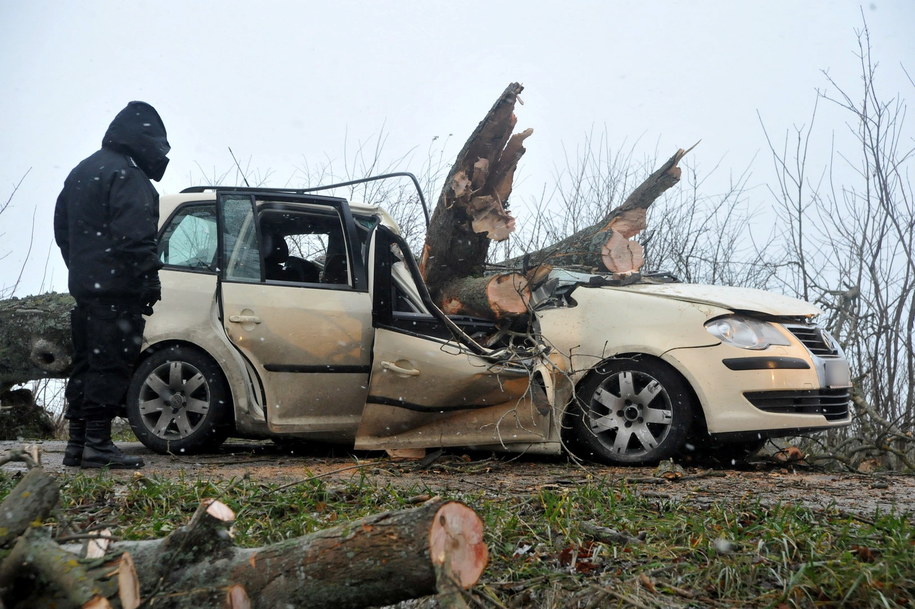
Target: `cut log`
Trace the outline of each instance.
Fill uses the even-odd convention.
[[[530,129],[511,135],[516,123],[514,108],[523,87],[513,82],[505,90],[469,138],[460,152],[446,180],[431,219],[421,257],[420,268],[434,300],[444,304],[443,296],[449,294],[451,311],[469,313],[454,296],[463,292],[459,287],[449,288],[451,282],[482,276],[489,251],[489,242],[505,240],[515,228],[515,221],[507,210],[515,169],[525,150],[522,142],[533,133]],[[502,302],[494,302],[490,308],[483,307],[484,317],[495,317],[493,310],[502,310]],[[488,293],[484,288],[481,298]]]
[[[156,594],[156,607],[179,608],[229,606],[279,607],[289,605],[299,608],[326,607],[345,608],[384,605],[450,590],[449,586],[470,587],[478,580],[487,562],[487,550],[482,538],[482,522],[472,510],[461,503],[436,501],[415,509],[381,513],[347,524],[258,549],[239,549],[226,543],[230,512],[214,515],[208,506],[207,517],[201,517],[201,509],[176,541],[175,534],[163,540],[113,543],[112,551],[130,553],[138,567],[142,595]],[[210,540],[208,556],[187,545],[191,539]]]
[[[252,607],[351,608],[380,605],[440,593],[442,606],[462,607],[461,591],[475,585],[489,560],[480,518],[467,506],[458,502],[433,500],[418,508],[381,513],[339,526],[261,548],[243,549],[233,546],[230,529],[235,519],[233,511],[219,501],[205,500],[187,525],[160,540],[116,542],[108,546],[106,555],[96,559],[82,558],[52,540],[44,530],[32,528],[22,535],[0,565],[0,602],[13,609],[40,607],[137,608],[143,599],[158,609],[204,609],[220,607],[243,609]]]

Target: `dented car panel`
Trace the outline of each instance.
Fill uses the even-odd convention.
[[[371,387],[355,443],[356,448],[407,448],[485,444],[508,445],[523,441],[545,441],[551,432],[552,410],[545,392],[538,384],[531,385],[531,370],[524,366],[491,361],[469,352],[452,341],[438,340],[380,329],[376,333]]]
[[[819,315],[821,311],[818,307],[798,299],[771,292],[750,288],[679,283],[637,283],[624,288],[633,293],[645,294],[703,305],[707,304],[724,308],[734,311],[750,311],[766,315],[812,317]]]

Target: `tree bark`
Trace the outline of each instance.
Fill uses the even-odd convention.
[[[33,467],[20,481],[0,505],[0,547],[8,546],[33,525],[37,521],[44,521],[57,504],[59,497],[59,486],[54,478],[38,467]]]
[[[31,380],[43,378],[66,378],[72,362],[72,345],[70,331],[70,311],[75,303],[68,294],[50,293],[41,295],[16,298],[0,301],[0,394],[13,385]]]
[[[458,156],[446,180],[431,219],[420,261],[420,268],[432,296],[437,302],[442,302],[447,293],[453,296],[461,291],[458,287],[450,287],[451,282],[482,276],[488,253],[489,242],[505,240],[515,228],[515,220],[507,211],[515,169],[524,152],[523,141],[533,133],[531,129],[511,135],[516,123],[514,107],[523,86],[513,82],[505,90],[468,139]],[[504,280],[514,285],[516,278],[508,277]],[[452,299],[452,307],[461,304]],[[500,303],[493,303],[493,307],[500,308]]]
[[[241,549],[233,545],[230,530],[236,515],[218,500],[205,500],[188,523],[163,539],[102,544],[80,558],[76,554],[84,545],[71,550],[54,542],[44,531],[33,527],[19,537],[13,549],[0,564],[0,602],[12,609],[43,607],[120,608],[134,609],[145,599],[145,606],[156,609],[281,607],[312,608],[334,607],[342,609],[381,605],[438,593],[443,607],[464,607],[461,591],[475,584],[489,560],[480,518],[467,505],[450,501],[432,501],[418,508],[381,513],[339,526],[261,548]],[[51,479],[38,468],[9,495],[16,498],[38,487],[35,480]],[[15,504],[32,523],[37,513],[46,513],[48,500],[37,504]]]
[[[96,609],[136,609],[140,603],[137,571],[129,554],[124,553],[95,560],[79,560],[40,530],[33,529],[19,539],[13,549],[0,565],[0,589],[5,605],[13,609],[33,609],[41,607]]]

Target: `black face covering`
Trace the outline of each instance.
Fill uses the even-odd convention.
[[[142,168],[149,178],[158,182],[162,179],[169,161],[168,157],[162,157],[147,168]]]

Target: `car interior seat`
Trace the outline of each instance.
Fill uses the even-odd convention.
[[[315,264],[298,257],[290,256],[288,246],[285,239],[282,235],[266,232],[264,236],[264,245],[265,275],[267,279],[296,282],[319,282],[320,267]]]

